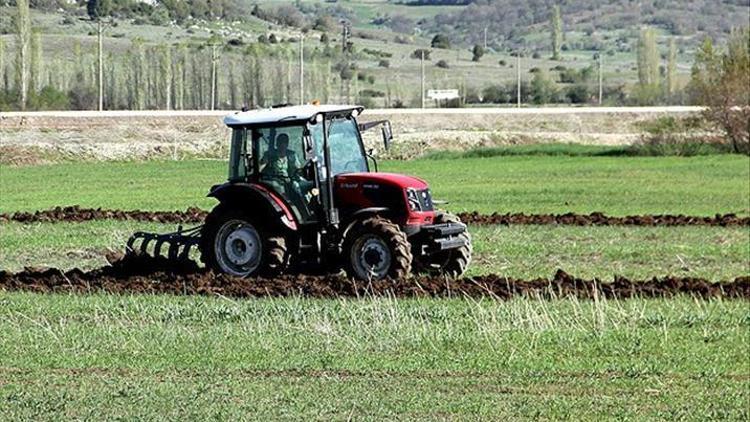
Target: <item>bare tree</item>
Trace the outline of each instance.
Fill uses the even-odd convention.
[[[750,154],[750,28],[732,31],[725,53],[714,51],[712,43],[708,38],[697,52],[691,75],[690,89],[695,103],[708,106],[704,112],[704,117],[722,129],[726,138],[731,144],[734,152]]]
[[[668,96],[670,96],[675,92],[676,88],[676,71],[677,51],[675,38],[671,38],[669,44],[669,48],[668,61],[666,71],[666,91]]]
[[[31,41],[30,52],[31,56],[30,61],[30,82],[29,89],[33,92],[38,92],[41,88],[42,82],[43,62],[42,56],[41,35],[39,31],[33,31]]]
[[[15,17],[16,41],[16,50],[17,54],[16,63],[16,86],[18,90],[19,100],[20,109],[25,111],[28,100],[28,96],[30,72],[31,23],[29,13],[29,0],[16,0],[17,12]]]
[[[0,87],[7,91],[8,87],[7,75],[5,71],[5,46],[4,42],[2,38],[0,38]]]
[[[553,12],[551,17],[552,37],[552,60],[561,60],[561,48],[563,40],[562,19],[559,5],[555,5],[553,8]]]
[[[171,47],[163,44],[160,48],[161,53],[159,63],[161,88],[160,90],[164,97],[165,110],[172,110],[172,85],[173,81],[172,74],[172,62]]]
[[[186,45],[180,44],[177,50],[177,56],[174,65],[174,74],[175,108],[180,110],[184,109],[185,78],[186,68],[186,63],[188,51]]]
[[[643,28],[641,31],[638,46],[637,64],[639,83],[643,86],[653,86],[658,84],[659,76],[659,55],[656,44],[655,33],[652,28]]]

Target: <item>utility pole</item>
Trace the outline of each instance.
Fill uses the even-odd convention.
[[[517,70],[517,107],[520,108],[521,106],[521,53],[519,49],[516,54],[517,60],[516,66]]]
[[[598,56],[598,68],[599,72],[598,77],[599,88],[598,93],[598,105],[600,106],[602,105],[603,91],[603,77],[602,56],[601,51]]]
[[[425,108],[425,78],[424,57],[424,49],[422,49],[421,52],[421,87],[420,91],[421,103],[421,108]]]
[[[347,21],[342,19],[340,22],[342,25],[342,52],[344,52],[348,51],[348,40],[351,33],[351,30],[350,25]]]
[[[487,36],[488,28],[486,25],[484,28],[484,49],[487,50]]]
[[[300,105],[304,105],[304,34],[300,34],[300,71],[299,75],[300,85]]]
[[[217,63],[218,59],[217,54],[217,49],[218,45],[215,41],[211,45],[211,80],[210,111],[215,109],[216,96],[217,74]]]

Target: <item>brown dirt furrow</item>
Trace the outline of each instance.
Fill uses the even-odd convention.
[[[476,212],[466,212],[458,214],[463,222],[474,225],[550,225],[548,224],[587,226],[594,225],[599,226],[618,225],[641,226],[750,226],[750,217],[740,217],[735,214],[717,214],[713,216],[659,215],[640,215],[621,217],[608,216],[598,212],[587,214],[547,214],[501,213],[483,214]],[[203,221],[208,212],[195,207],[188,208],[184,211],[155,211],[95,209],[76,206],[67,206],[32,212],[0,213],[0,222],[7,222],[11,221],[25,223],[48,222],[75,222],[110,219],[117,220],[168,223],[199,223]]]
[[[68,206],[64,207],[56,207],[46,210],[30,212],[0,213],[0,222],[15,222],[26,223],[49,222],[77,222],[97,220],[110,220],[133,221],[167,223],[198,223],[203,221],[208,213],[196,207],[190,207],[183,211],[152,211],[130,210],[116,210],[96,208],[84,208],[77,206]]]
[[[599,212],[584,214],[567,213],[563,214],[535,214],[513,213],[499,214],[501,213],[483,214],[476,212],[466,212],[458,214],[462,221],[468,224],[491,225],[489,224],[510,225],[547,225],[552,224],[586,226],[615,226],[619,225],[640,226],[750,226],[750,217],[740,217],[735,214],[717,214],[711,217],[703,216],[669,215],[639,215],[620,217],[608,216]]]
[[[559,270],[550,279],[519,280],[492,274],[455,280],[423,276],[402,280],[387,280],[368,283],[355,281],[336,275],[320,276],[290,275],[272,279],[242,279],[205,271],[192,262],[176,265],[165,259],[132,255],[113,260],[111,265],[86,272],[76,269],[65,272],[58,269],[38,269],[28,268],[18,273],[0,272],[0,289],[14,291],[87,293],[101,291],[115,293],[151,293],[213,295],[236,297],[286,296],[297,295],[322,298],[341,297],[360,297],[370,295],[390,295],[400,297],[485,297],[507,299],[517,296],[553,298],[573,296],[583,299],[599,297],[623,299],[633,297],[667,297],[679,294],[686,294],[704,298],[715,297],[750,299],[750,276],[742,276],[726,282],[713,283],[701,278],[678,277],[655,277],[645,280],[633,280],[616,276],[612,282],[580,279]]]

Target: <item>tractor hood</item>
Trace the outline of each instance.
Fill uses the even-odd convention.
[[[420,190],[429,188],[427,184],[423,179],[415,177],[401,174],[374,172],[364,172],[360,173],[348,173],[335,176],[336,184],[340,186],[344,184],[350,185],[357,184],[381,184],[401,188],[414,188]]]

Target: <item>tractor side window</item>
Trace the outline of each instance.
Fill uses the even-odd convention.
[[[357,172],[367,172],[368,170],[365,156],[360,141],[358,129],[356,123],[353,119],[335,119],[331,121],[329,133],[331,172],[334,176],[338,174]]]
[[[230,151],[230,162],[228,179],[231,181],[237,181],[246,179],[249,164],[251,161],[248,156],[246,149],[247,131],[245,128],[238,128],[233,130]]]
[[[303,127],[299,126],[256,129],[253,135],[257,141],[257,148],[259,160],[259,168],[261,178],[276,177],[294,177],[297,171],[302,168],[304,161]]]

